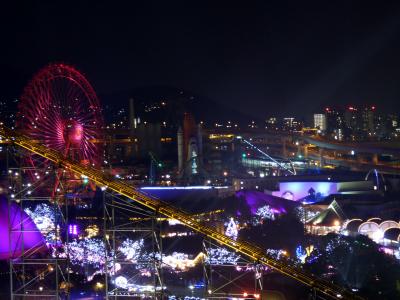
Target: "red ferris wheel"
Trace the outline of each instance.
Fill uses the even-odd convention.
[[[17,129],[35,141],[60,152],[65,156],[86,165],[101,166],[103,154],[102,139],[103,120],[99,101],[93,88],[81,73],[73,67],[62,63],[53,63],[40,70],[26,86],[21,97],[16,124]],[[48,162],[30,153],[24,166],[36,169],[48,168]],[[58,192],[59,180],[62,176],[62,171],[58,171],[52,191],[52,197]],[[73,182],[77,180],[71,173],[69,182],[74,186]],[[34,176],[39,179],[39,175],[35,170]]]
[[[101,135],[103,123],[99,101],[93,88],[81,73],[73,67],[60,63],[54,63],[45,67],[38,72],[25,88],[20,103],[16,126],[26,135],[50,148],[58,151],[65,156],[86,164],[100,165],[102,160],[102,146],[98,141],[102,139]]]

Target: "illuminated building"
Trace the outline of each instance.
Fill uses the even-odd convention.
[[[370,106],[372,107],[365,107],[362,111],[361,115],[362,121],[362,130],[368,133],[373,134],[375,128],[374,123],[374,118],[375,106]]]
[[[277,130],[278,128],[278,122],[276,117],[269,117],[266,121],[266,129],[270,129]]]
[[[375,106],[365,106],[364,108],[360,109],[354,106],[349,106],[345,109],[336,109],[326,108],[327,131],[335,140],[343,140],[349,138],[353,140],[358,140],[367,138],[374,136],[376,131]]]
[[[381,250],[385,253],[394,256],[398,259],[400,259],[399,244],[400,246],[400,224],[393,220],[387,220],[383,221],[381,218],[375,217],[364,220],[360,219],[350,219],[346,221],[343,225],[342,233],[346,235],[354,235],[361,234],[366,236],[382,246]]]
[[[326,131],[327,127],[326,115],[324,114],[314,114],[314,127],[319,129],[320,130],[324,132]]]
[[[345,125],[344,114],[343,110],[327,108],[325,110],[327,129],[327,133],[329,134],[337,140],[343,140],[343,137]]]
[[[292,131],[300,131],[302,128],[302,123],[297,120],[293,117],[285,117],[287,118],[283,118],[283,130]]]
[[[357,108],[352,106],[349,106],[344,113],[344,117],[346,126],[351,130],[353,134],[357,133],[361,130],[362,126],[360,126],[360,117],[359,112]]]
[[[341,181],[321,180],[319,181],[283,181],[279,182],[279,190],[270,192],[273,196],[280,197],[290,200],[299,201],[315,202],[316,200],[320,200],[331,195],[348,194],[357,194],[374,193],[375,191],[373,181]]]
[[[306,221],[306,228],[309,233],[316,235],[325,235],[331,232],[339,233],[342,225],[345,218],[344,214],[339,205],[334,200],[328,207],[327,209],[319,213],[310,219]]]

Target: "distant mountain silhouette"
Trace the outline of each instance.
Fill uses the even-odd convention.
[[[127,117],[129,110],[129,98],[135,99],[135,114],[143,120],[150,122],[160,122],[165,121],[170,124],[181,124],[184,112],[192,112],[197,122],[203,121],[207,124],[218,122],[225,122],[229,120],[240,123],[247,122],[251,117],[246,115],[232,107],[220,103],[207,97],[177,88],[165,86],[152,86],[150,87],[144,87],[108,94],[100,95],[100,99],[104,108],[108,112],[104,115],[107,121],[115,121],[108,119],[115,117],[115,114],[110,114],[110,111],[115,112],[123,108]]]

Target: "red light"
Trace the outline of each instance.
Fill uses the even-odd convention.
[[[330,109],[328,107],[324,109],[327,111],[328,113]]]
[[[372,110],[376,110],[374,109],[377,107],[373,106],[371,108]]]

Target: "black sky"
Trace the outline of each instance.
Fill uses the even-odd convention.
[[[54,1],[9,1],[1,4],[0,97],[5,100],[20,96],[23,87],[36,71],[51,61],[64,61],[72,64],[85,73],[99,95],[146,86],[169,86],[185,89],[239,109],[256,117],[265,117],[271,115],[291,115],[304,116],[320,110],[327,105],[372,103],[387,111],[400,111],[400,2],[378,1],[228,1],[181,1]]]

